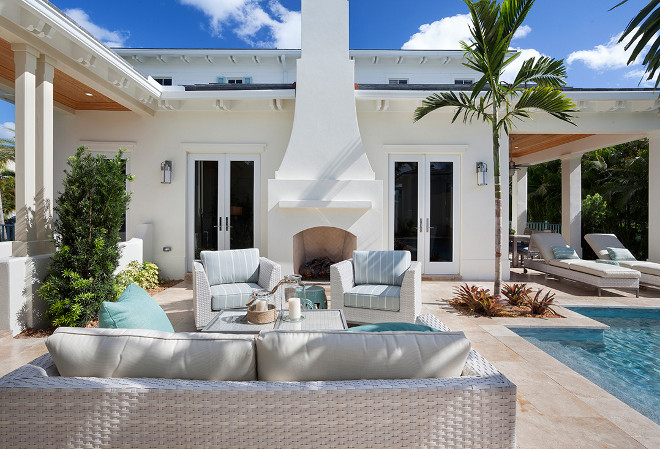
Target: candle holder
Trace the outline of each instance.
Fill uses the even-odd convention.
[[[297,322],[305,318],[302,313],[302,303],[305,299],[305,286],[302,282],[302,276],[297,274],[285,276],[284,281],[284,294],[280,297],[283,301],[281,308],[282,319],[285,321]]]
[[[249,323],[256,324],[266,324],[275,321],[277,317],[277,308],[274,302],[274,295],[270,292],[266,290],[255,290],[251,296],[251,300],[248,304],[248,308],[246,316]],[[262,307],[258,308],[261,303]]]

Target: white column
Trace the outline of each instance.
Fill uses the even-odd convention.
[[[660,201],[657,199],[660,198],[660,133],[648,135],[649,139],[649,226],[648,230],[649,236],[649,260],[655,262],[660,262]]]
[[[512,178],[512,200],[511,204],[512,210],[512,225],[517,234],[522,234],[526,228],[527,220],[527,206],[528,196],[527,169],[526,167],[522,167],[516,170]]]
[[[572,155],[562,159],[562,234],[569,245],[573,247],[580,256],[582,255],[581,237],[581,155]]]
[[[52,229],[53,201],[53,82],[55,61],[47,56],[42,56],[37,60],[36,83],[36,174],[35,179],[36,201],[36,225],[37,239],[42,241],[49,239]]]
[[[18,242],[36,241],[36,236],[34,220],[35,202],[35,115],[36,106],[35,75],[39,51],[25,44],[12,44],[15,66],[15,161],[16,185],[15,189],[16,209],[16,226],[15,237]]]

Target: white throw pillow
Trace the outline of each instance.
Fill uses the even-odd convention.
[[[262,381],[319,381],[373,379],[402,379],[455,377],[460,376],[472,345],[462,332],[406,332],[282,331],[261,331],[257,341],[258,379]]]
[[[162,378],[227,381],[243,381],[256,380],[256,361],[254,337],[236,335],[196,333],[173,333],[149,330],[132,329],[68,328],[64,327],[56,330],[54,334],[47,339],[46,346],[61,376],[74,377]]]

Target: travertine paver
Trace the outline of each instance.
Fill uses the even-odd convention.
[[[533,288],[552,288],[556,293],[557,309],[566,319],[546,319],[474,318],[461,315],[443,300],[452,297],[452,289],[462,281],[424,281],[422,286],[423,294],[423,313],[434,313],[453,330],[462,330],[471,341],[472,345],[518,386],[517,423],[517,443],[519,448],[660,448],[660,427],[619,400],[508,329],[507,325],[542,326],[599,326],[598,322],[561,307],[567,305],[660,307],[660,290],[643,289],[638,299],[628,292],[604,289],[602,297],[597,297],[595,289],[564,281],[560,282],[551,278],[546,280],[543,275],[515,270],[514,279],[530,283]],[[176,331],[195,331],[192,309],[192,287],[190,282],[185,282],[158,294],[155,298],[167,313]],[[45,347],[42,339],[13,339],[8,333],[0,334],[0,376],[44,353]],[[484,287],[492,288],[492,283],[480,282]]]

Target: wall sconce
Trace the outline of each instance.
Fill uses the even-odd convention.
[[[487,164],[484,162],[477,162],[476,166],[477,178],[477,185],[479,186],[483,186],[487,185]]]
[[[172,161],[167,160],[161,163],[161,183],[164,184],[171,184],[172,166]]]

